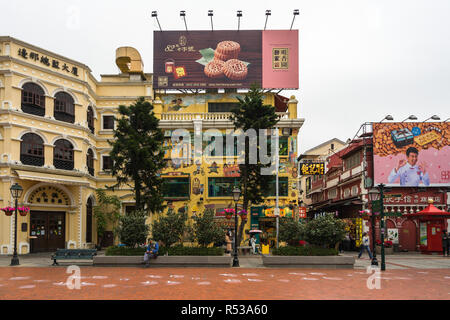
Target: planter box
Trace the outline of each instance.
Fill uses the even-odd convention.
[[[150,259],[150,266],[153,267],[231,267],[232,257],[228,256],[158,256],[158,259]],[[93,263],[94,266],[140,266],[144,264],[143,256],[94,256]]]
[[[393,254],[394,251],[393,247],[388,248],[384,247],[385,255],[389,255]],[[377,245],[376,248],[376,252],[377,254],[381,254],[381,246]]]
[[[355,262],[355,258],[348,256],[281,256],[263,255],[262,258],[264,266],[269,267],[275,267],[298,268],[306,268],[343,269],[353,269]]]

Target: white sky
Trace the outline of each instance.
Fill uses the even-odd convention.
[[[396,121],[402,121],[412,113],[422,121],[436,113],[443,120],[450,118],[450,0],[299,0],[253,1],[231,0],[224,1],[198,0],[187,1],[175,0],[164,1],[114,0],[23,0],[19,1],[2,1],[0,8],[0,35],[8,35],[86,64],[92,69],[95,77],[118,72],[115,62],[115,49],[120,46],[133,46],[140,52],[143,59],[145,72],[153,72],[153,30],[159,30],[157,23],[151,16],[151,11],[156,10],[163,30],[184,30],[184,22],[179,16],[179,10],[185,10],[189,30],[211,30],[207,10],[214,10],[214,30],[237,29],[236,10],[243,10],[240,28],[253,30],[264,29],[266,8],[272,10],[266,29],[290,29],[293,9],[300,9],[300,16],[296,17],[293,29],[299,29],[300,88],[296,91],[282,91],[283,96],[295,95],[299,101],[299,117],[306,119],[299,136],[299,148],[302,152],[334,137],[344,140],[354,136],[361,124],[367,121],[380,121],[387,114],[393,115]]]

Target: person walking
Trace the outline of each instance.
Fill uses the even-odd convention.
[[[370,240],[366,232],[363,233],[361,248],[360,246],[360,252],[358,256],[358,260],[360,258],[364,251],[364,249],[367,250],[368,253],[371,260],[373,258],[370,249]]]
[[[144,257],[145,267],[148,268],[149,266],[150,260],[151,258],[156,259],[158,255],[159,247],[159,246],[158,242],[148,239],[148,244],[147,249],[144,255]]]
[[[447,230],[444,229],[442,233],[442,241],[443,255],[445,258],[446,254],[448,258],[449,255],[449,237],[449,233],[448,235]]]

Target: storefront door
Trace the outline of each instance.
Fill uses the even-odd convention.
[[[65,212],[53,212],[31,211],[30,220],[30,236],[31,252],[41,252],[54,251],[59,248],[65,248]]]
[[[439,252],[443,251],[442,250],[442,240],[441,236],[442,232],[442,224],[440,223],[434,222],[430,222],[428,225],[428,251]]]

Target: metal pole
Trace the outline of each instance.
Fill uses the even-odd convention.
[[[234,243],[234,250],[233,265],[231,266],[235,267],[239,267],[239,263],[237,251],[237,226],[238,222],[237,215],[237,200],[235,203],[235,226]]]
[[[276,132],[276,182],[276,247],[278,250],[279,246],[279,134],[278,127],[275,128]]]
[[[375,229],[376,221],[373,210],[373,207],[372,210],[372,217],[371,215],[372,223],[372,248],[373,258],[371,264],[372,265],[378,266],[378,262],[376,256],[376,245],[375,241],[376,237],[376,233]]]
[[[383,205],[384,193],[383,195],[384,189],[384,184],[380,184],[379,186],[380,190],[381,211],[380,218],[381,219],[380,223],[381,229],[381,271],[385,271],[386,270],[385,261],[384,239],[385,228],[384,219],[384,210]]]
[[[13,256],[11,262],[11,266],[19,265],[19,261],[17,253],[17,214],[18,200],[16,197],[15,202],[15,219],[14,238],[14,251]]]

